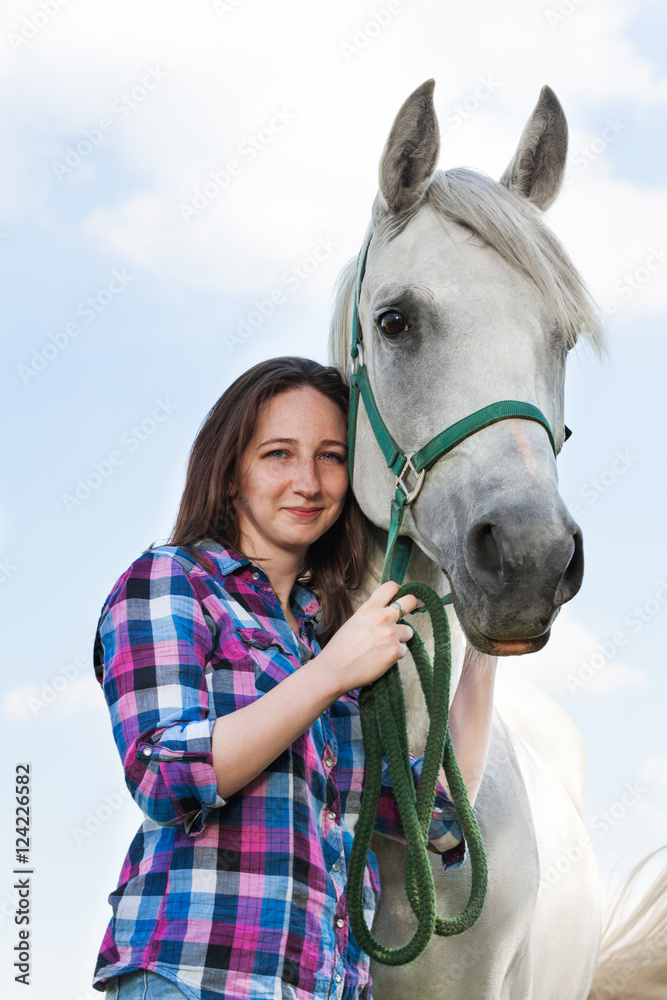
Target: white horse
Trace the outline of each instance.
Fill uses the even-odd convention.
[[[473,170],[436,171],[439,137],[431,79],[409,96],[397,115],[380,162],[379,187],[366,237],[371,238],[359,306],[367,371],[383,420],[402,448],[418,449],[444,428],[487,404],[506,398],[536,404],[549,419],[559,449],[563,441],[563,394],[566,356],[580,335],[599,352],[604,348],[600,318],[582,280],[541,216],[561,187],[567,151],[567,124],[556,95],[545,86],[500,184]],[[656,949],[641,976],[627,972],[639,964],[635,919],[624,930],[626,976],[613,979],[609,956],[598,965],[601,930],[598,873],[583,821],[584,750],[578,729],[557,703],[533,687],[508,681],[499,670],[491,750],[475,808],[488,856],[489,888],[482,915],[473,927],[455,938],[434,938],[419,960],[398,969],[372,963],[375,1000],[575,1000],[667,997],[667,959]],[[558,493],[555,457],[544,428],[532,421],[505,419],[471,436],[433,466],[419,495],[406,514],[403,529],[416,543],[405,580],[426,580],[442,594],[452,592],[453,697],[467,646],[483,670],[486,656],[535,651],[545,644],[559,607],[577,593],[583,573],[582,536]],[[395,485],[361,404],[359,413],[354,474],[355,495],[374,526],[374,555],[363,592],[353,595],[360,604],[379,582]],[[372,844],[380,867],[381,897],[372,932],[394,947],[409,940],[416,924],[403,890],[404,847],[377,836]],[[348,378],[356,260],[351,260],[339,275],[329,343],[330,361]],[[412,752],[423,753],[427,718],[415,671],[407,655],[401,663]],[[470,864],[445,874],[436,855],[432,860],[441,915],[459,913],[468,897]],[[665,887],[650,898],[654,932],[665,925]]]

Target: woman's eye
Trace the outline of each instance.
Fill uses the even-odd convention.
[[[287,454],[286,450],[282,449],[277,449],[267,453],[265,457],[269,457],[277,455],[282,455],[280,456]]]
[[[327,458],[334,458],[337,462],[342,463],[346,460],[344,457],[337,453],[324,453],[322,457]]]
[[[409,328],[407,321],[402,314],[394,310],[382,314],[379,318],[379,324],[383,333],[390,336],[396,335],[407,331]]]

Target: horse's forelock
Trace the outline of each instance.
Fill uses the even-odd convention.
[[[446,218],[468,227],[500,254],[505,261],[525,274],[536,284],[545,302],[565,333],[568,347],[572,347],[580,336],[590,343],[596,353],[601,356],[605,349],[604,323],[584,281],[558,239],[545,223],[542,212],[529,201],[479,171],[462,168],[446,171],[435,171],[428,190],[428,202]]]

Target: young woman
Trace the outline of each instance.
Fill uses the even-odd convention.
[[[257,364],[229,387],[209,413],[193,445],[180,510],[169,544],[149,548],[123,573],[103,605],[95,645],[95,671],[103,687],[130,793],[145,815],[124,862],[117,889],[108,897],[114,912],[98,957],[93,985],[118,1000],[305,998],[370,999],[369,961],[351,933],[346,905],[347,866],[362,789],[363,761],[357,693],[405,655],[412,628],[399,620],[419,603],[412,595],[392,603],[399,584],[386,582],[353,614],[349,592],[360,586],[369,555],[369,528],[348,486],[345,443],[348,390],[337,371],[302,358],[282,357]],[[490,730],[494,669],[473,678],[467,665],[452,708],[452,732],[464,779],[473,802],[484,770]],[[446,869],[462,864],[466,848],[442,777],[429,836]],[[380,834],[401,839],[402,832],[390,785],[384,786],[375,827]],[[373,858],[366,869],[364,906],[370,924],[380,888]]]

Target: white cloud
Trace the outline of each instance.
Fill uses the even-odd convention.
[[[646,865],[634,880],[629,902],[629,908],[639,905],[645,893],[650,890],[667,863],[667,796],[663,781],[652,776],[650,758],[640,767],[637,785],[643,789],[643,797],[624,814],[619,821],[610,826],[606,835],[595,842],[595,852],[600,872],[603,897],[607,900],[606,913],[610,911],[611,900],[626,881],[629,874],[636,865],[646,860]],[[663,757],[662,766],[667,762]]]
[[[274,286],[283,269],[300,260],[317,237],[334,236],[342,251],[304,290],[310,296],[328,296],[338,267],[358,249],[376,188],[379,157],[394,116],[411,89],[433,74],[443,139],[440,167],[469,164],[497,177],[508,162],[543,83],[549,82],[560,96],[572,125],[572,149],[589,139],[575,125],[580,108],[588,114],[591,102],[632,101],[640,111],[667,101],[667,83],[626,37],[637,4],[588,0],[556,26],[529,0],[516,0],[509,9],[486,0],[476,4],[474,59],[467,45],[450,45],[444,60],[441,40],[470,37],[471,9],[422,0],[397,11],[381,32],[347,61],[340,46],[353,40],[373,11],[344,0],[332,14],[293,0],[276,11],[269,0],[251,0],[219,16],[211,2],[192,7],[183,0],[165,0],[157,18],[152,6],[101,2],[67,6],[7,63],[7,85],[17,122],[32,121],[43,136],[40,146],[18,123],[0,174],[8,211],[21,202],[35,214],[35,171],[41,174],[38,201],[83,184],[86,174],[97,176],[105,155],[113,154],[126,187],[106,194],[81,220],[82,234],[125,262],[194,288],[253,294]],[[555,226],[599,298],[612,295],[614,282],[641,264],[659,235],[667,204],[667,190],[643,191],[630,181],[613,179],[603,155],[566,191],[552,213]],[[140,81],[147,67],[159,65],[167,76],[70,178],[50,178],[49,162],[108,113],[115,99]],[[275,107],[288,109],[294,118],[188,226],[181,218],[178,205],[235,157],[243,140],[266,127]],[[621,305],[624,310],[667,308],[667,282],[656,278]],[[491,94],[454,129],[445,123],[446,111],[473,94],[481,79],[494,80]],[[16,31],[27,11],[18,0],[4,8],[4,32]],[[406,49],[421,56],[398,72]]]
[[[611,306],[609,315],[617,316],[643,313],[667,308],[667,242],[665,238],[665,220],[667,216],[667,189],[643,189],[630,181],[611,177],[609,160],[602,154],[584,173],[577,175],[550,212],[555,230],[586,278],[593,294],[601,307]],[[632,141],[621,136],[618,141]]]
[[[502,658],[499,668],[518,678],[533,684],[551,694],[580,694],[591,697],[612,695],[628,687],[644,686],[648,679],[644,671],[624,664],[615,658],[617,652],[612,643],[600,639],[588,629],[574,619],[566,607],[554,623],[549,641],[542,651],[527,656]]]
[[[3,712],[5,719],[11,722],[23,722],[34,719],[40,719],[47,715],[51,717],[53,713],[67,714],[99,712],[100,718],[105,718],[106,707],[100,685],[94,677],[79,677],[71,681],[67,680],[61,673],[41,684],[23,685],[8,691],[3,698]]]
[[[640,779],[659,793],[663,801],[667,816],[667,753],[663,754],[648,756],[642,763],[639,773]]]

